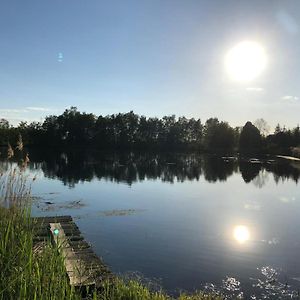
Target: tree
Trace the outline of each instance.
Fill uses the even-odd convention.
[[[262,145],[262,141],[260,132],[252,123],[248,121],[244,126],[241,132],[240,136],[239,145],[239,149],[241,153],[249,153],[247,154],[255,153],[259,153],[261,150]]]
[[[214,139],[216,131],[216,129],[219,123],[219,120],[216,118],[209,118],[206,122],[204,128],[204,139],[203,143],[206,150],[213,150],[214,145]]]
[[[10,126],[8,120],[7,120],[3,118],[1,119],[0,120],[0,145],[7,145],[8,141],[11,140],[11,137],[13,133],[13,130]]]
[[[229,125],[227,122],[221,122],[216,118],[211,118],[206,121],[204,132],[204,145],[207,151],[212,152],[221,152],[226,153],[232,151],[234,147],[235,137],[235,133],[233,129]]]
[[[47,116],[44,121],[42,126],[43,132],[44,130],[43,141],[44,145],[56,145],[60,144],[60,138],[59,133],[60,130],[58,121],[58,117],[53,115],[49,115],[51,116]]]
[[[268,135],[270,131],[270,127],[267,123],[263,118],[261,118],[257,119],[254,123],[255,127],[259,130],[261,135],[264,137]]]
[[[62,140],[65,144],[74,145],[83,145],[90,142],[92,138],[95,121],[95,116],[92,114],[82,113],[78,111],[76,107],[71,107],[70,109],[66,109],[62,115],[57,118],[58,130],[58,135],[61,142]]]
[[[10,125],[9,126],[9,121],[3,118],[1,118],[0,121],[0,129],[9,129]]]
[[[300,128],[298,124],[297,127],[294,128],[292,132],[293,136],[293,142],[294,146],[298,146],[299,148],[300,144]]]

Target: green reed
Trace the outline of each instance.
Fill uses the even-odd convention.
[[[26,172],[26,168],[29,161],[28,155],[23,155],[22,150],[21,137],[16,149],[23,158],[17,165],[10,162],[14,154],[12,147],[8,146],[7,161],[4,165],[7,167],[0,170],[0,300],[33,299],[80,299],[79,295],[70,287],[64,265],[63,258],[59,256],[56,248],[48,241],[42,245],[42,251],[37,251],[34,247],[34,228],[31,216],[31,185],[35,178],[30,179]]]

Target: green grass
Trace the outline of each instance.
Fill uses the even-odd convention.
[[[49,241],[42,246],[43,251],[35,251],[33,242],[34,234],[34,229],[30,212],[30,184],[23,174],[24,166],[19,168],[11,169],[6,172],[0,172],[0,300],[15,300],[20,299],[41,300],[45,299],[58,300],[68,299],[76,300],[82,298],[78,291],[71,287],[69,284],[64,265],[63,259],[58,253],[58,249]],[[110,300],[138,300],[142,299],[149,300],[165,300],[173,298],[161,292],[151,292],[149,288],[137,281],[132,280],[124,282],[122,279],[116,279],[113,283],[105,282],[101,291],[94,291],[89,297],[89,299]],[[211,295],[206,295],[200,292],[192,295],[182,295],[177,299],[184,300],[222,299]]]
[[[45,244],[44,250],[40,253],[34,253],[33,244],[34,231],[30,211],[30,187],[32,182],[26,176],[24,171],[26,167],[23,163],[16,167],[10,167],[5,171],[0,171],[0,300],[33,299],[81,299],[70,286],[66,274],[62,257],[58,255],[57,249],[49,242]]]
[[[112,299],[117,300],[138,300],[142,299],[149,300],[170,300],[175,299],[162,292],[152,292],[146,287],[139,282],[134,280],[126,281],[126,284],[122,279],[117,279],[114,285],[106,285],[103,292],[99,294],[97,299],[110,300]],[[185,294],[181,294],[177,300],[212,300],[223,299],[217,296],[206,294],[202,292],[197,292],[191,295]]]
[[[29,210],[12,208],[8,209],[0,208],[0,235],[1,239],[0,244],[0,300],[13,299],[79,299],[75,292],[69,285],[66,275],[62,258],[58,254],[57,250],[49,242],[45,247],[43,251],[39,254],[33,252],[33,232]]]

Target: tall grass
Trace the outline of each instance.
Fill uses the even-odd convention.
[[[22,209],[13,207],[7,208],[0,208],[0,276],[0,300],[13,299],[79,299],[68,283],[62,258],[58,254],[56,250],[49,242],[44,246],[42,253],[34,253],[33,248],[33,236],[34,236],[32,223],[27,208]]]
[[[117,279],[113,285],[110,284],[106,284],[102,293],[97,295],[94,299],[109,300],[113,299],[116,300],[138,300],[142,299],[149,300],[170,300],[175,299],[162,292],[152,292],[146,287],[138,281],[132,280],[124,282],[123,280]],[[177,300],[220,300],[223,298],[217,295],[207,294],[199,291],[192,294],[181,294]]]
[[[34,178],[30,180],[24,173],[29,159],[27,154],[18,166],[9,163],[7,170],[0,171],[0,299],[6,300],[27,299],[81,299],[70,286],[65,272],[63,260],[58,254],[57,250],[50,242],[44,243],[42,252],[35,252],[33,243],[34,233],[34,228],[30,213],[30,196],[31,184]],[[12,148],[8,146],[8,158],[10,159],[13,154]],[[19,145],[18,150],[22,150]]]
[[[61,300],[66,299],[73,300],[82,299],[80,293],[69,285],[63,259],[59,254],[57,247],[49,241],[43,242],[39,251],[33,241],[35,233],[30,209],[31,205],[30,200],[30,196],[31,184],[34,178],[30,180],[25,174],[26,165],[30,161],[27,154],[19,165],[14,167],[12,164],[8,164],[8,169],[0,171],[0,300],[15,300],[19,299],[48,300]],[[120,279],[116,279],[113,283],[105,282],[101,290],[92,292],[86,299],[114,300],[137,300],[141,299],[150,300],[168,300],[173,298],[161,292],[151,292],[147,287],[136,281],[132,280],[125,282]],[[179,300],[187,300],[218,299],[218,298],[201,293],[191,295],[180,295]],[[8,160],[14,155],[13,150],[10,145],[8,148]],[[20,138],[17,150],[22,152],[22,140]]]

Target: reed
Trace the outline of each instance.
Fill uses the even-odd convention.
[[[81,299],[69,285],[66,275],[62,258],[58,254],[57,249],[49,242],[44,245],[43,251],[35,254],[33,246],[34,229],[31,217],[31,199],[30,194],[31,188],[31,184],[34,178],[30,180],[25,173],[26,166],[29,160],[27,154],[20,165],[7,164],[8,168],[0,172],[0,300],[31,299]],[[10,160],[13,154],[11,150],[8,150],[8,157]]]
[[[26,174],[26,168],[29,161],[28,154],[23,155],[23,150],[22,139],[20,135],[16,150],[25,158],[17,165],[8,161],[14,157],[14,150],[8,144],[6,169],[0,170],[0,299],[6,300],[25,299],[81,299],[70,286],[67,279],[62,258],[58,254],[57,249],[49,242],[45,243],[41,252],[35,252],[33,247],[34,229],[31,217],[31,185],[35,178],[30,179]]]

